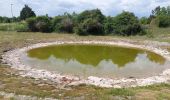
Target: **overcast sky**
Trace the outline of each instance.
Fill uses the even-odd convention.
[[[151,12],[151,10],[160,5],[161,6],[166,6],[170,5],[170,0],[0,0],[0,16],[6,16],[11,17],[11,12],[10,8],[11,4],[13,4],[13,8],[14,16],[18,16],[21,10],[25,4],[29,5],[35,12],[38,15],[43,15],[47,14],[50,16],[54,16],[65,13],[66,12],[72,13],[74,11],[78,13],[84,10],[89,9],[99,8],[104,13],[102,14],[113,16],[117,15],[117,14],[122,12],[122,10],[134,12],[138,17],[145,16],[149,16]]]

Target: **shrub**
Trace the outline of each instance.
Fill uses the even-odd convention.
[[[26,23],[24,22],[20,22],[17,26],[16,24],[16,28],[17,32],[24,32],[28,31],[28,28]]]
[[[28,26],[28,30],[32,32],[34,32],[38,31],[35,26],[36,22],[36,18],[34,17],[32,18],[30,18],[26,20]]]
[[[91,19],[88,19],[86,20],[77,27],[77,32],[76,30],[77,34],[82,35],[92,34],[93,35],[103,35],[104,34],[104,30],[103,25],[99,22],[97,20],[93,19],[89,18]]]
[[[40,32],[51,32],[52,30],[52,28],[51,23],[49,18],[45,16],[40,16],[36,18],[36,22],[35,25],[36,29]]]
[[[28,25],[29,31],[36,32],[51,32],[52,30],[52,28],[51,23],[49,18],[45,16],[40,16],[38,17],[30,18],[26,20],[26,21]]]
[[[61,17],[55,17],[53,20],[53,28],[54,26],[53,30],[57,32],[65,32],[72,33],[73,31],[74,23],[73,25],[73,20],[71,18],[67,17],[63,17],[59,16]]]

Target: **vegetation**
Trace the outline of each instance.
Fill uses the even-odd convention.
[[[58,32],[63,32],[72,33],[73,31],[74,24],[73,21],[72,17],[68,14],[67,15],[61,16],[57,16],[54,18],[52,20],[53,31]]]
[[[170,25],[170,6],[166,7],[157,7],[153,10],[151,15],[148,18],[146,17],[139,18],[134,15],[134,13],[130,12],[124,11],[116,16],[114,17],[108,16],[104,16],[100,10],[99,9],[87,10],[86,10],[79,14],[73,13],[72,14],[66,13],[63,15],[56,16],[52,18],[47,15],[45,16],[40,16],[36,17],[36,15],[28,5],[24,5],[26,6],[21,10],[20,17],[15,17],[11,18],[5,17],[0,17],[0,23],[6,23],[17,22],[20,26],[21,20],[25,20],[27,24],[22,24],[22,29],[18,28],[13,28],[17,30],[14,31],[21,31],[42,32],[46,32],[71,33],[76,33],[79,35],[111,35],[109,34],[116,35],[121,35],[125,36],[136,35],[140,35],[149,34],[147,35],[151,37],[153,36],[149,33],[151,32],[147,30],[149,28],[148,25],[152,25],[153,23],[159,27],[169,27]],[[1,28],[0,26],[0,30],[9,30],[4,28],[3,24]]]
[[[35,43],[52,41],[61,40],[68,40],[72,41],[79,40],[108,40],[133,39],[138,41],[151,40],[170,42],[170,7],[157,7],[149,17],[143,17],[140,19],[136,17],[133,13],[129,12],[124,12],[114,17],[108,16],[104,16],[99,9],[87,10],[79,14],[74,13],[70,14],[66,13],[63,15],[56,16],[53,18],[46,16],[38,16],[38,18],[29,6],[25,6],[21,12],[21,16],[17,17],[10,18],[6,17],[0,17],[0,57],[6,51],[13,49],[18,48],[29,45]],[[14,74],[16,71],[12,69],[1,63],[0,59],[0,91],[4,91],[8,93],[13,93],[25,95],[29,95],[41,97],[52,97],[60,99],[66,99],[70,98],[77,99],[81,99],[82,97],[86,99],[123,99],[141,99],[156,100],[154,99],[163,100],[170,100],[170,84],[161,84],[135,88],[117,89],[111,88],[109,89],[83,85],[81,86],[73,87],[69,90],[60,89],[48,81],[42,80],[37,80],[30,78],[23,77]],[[50,32],[67,33],[76,33],[80,35],[110,35],[110,34],[127,36],[128,35],[137,35],[135,36],[124,37],[118,36],[113,37],[111,36],[106,36],[104,37],[100,36],[96,37],[94,36],[78,37],[74,35],[70,34],[54,34],[56,33],[48,34],[44,34],[40,32],[44,32],[46,33]],[[146,31],[147,35],[142,36],[138,36],[140,33]],[[163,47],[168,49],[170,51],[170,47]],[[24,31],[31,31],[28,33],[22,31]],[[1,95],[0,98],[4,99]],[[14,32],[19,31],[21,32]]]
[[[15,23],[4,23],[0,24],[0,31],[13,31],[24,32],[28,31],[27,24],[28,23],[22,22],[19,22]]]
[[[17,72],[6,65],[1,64],[0,62],[0,79],[1,83],[0,91],[4,91],[8,93],[14,93],[20,95],[26,95],[42,97],[42,98],[47,97],[52,97],[58,99],[82,99],[92,100],[90,99],[99,100],[113,100],[117,99],[144,100],[169,100],[170,98],[170,85],[168,84],[160,84],[143,87],[129,88],[122,89],[106,88],[101,88],[93,86],[89,86],[83,85],[74,87],[70,87],[68,90],[57,88],[57,84],[55,85],[48,80],[47,81],[43,80],[36,80],[32,78],[24,77],[19,76],[21,75],[16,75],[13,73]],[[59,41],[63,40],[72,41],[85,40],[90,41],[94,40],[99,41],[103,41],[108,40],[114,41],[123,39],[124,40],[135,40],[139,42],[146,40],[156,40],[170,42],[169,37],[170,39],[170,28],[160,28],[154,26],[150,28],[154,34],[153,33],[153,38],[149,38],[145,36],[131,36],[127,37],[117,36],[99,36],[95,36],[77,37],[76,35],[72,34],[55,34],[57,33],[46,34],[39,32],[36,33],[32,32],[26,33],[28,32],[17,32],[11,31],[7,32],[3,31],[0,31],[0,55],[2,55],[4,51],[10,50],[12,49],[24,47],[33,44],[42,42]],[[0,98],[4,99],[2,95]]]
[[[114,33],[122,35],[135,35],[141,32],[142,30],[142,28],[140,24],[139,25],[139,21],[138,18],[132,13],[128,12],[124,12],[120,14],[115,17],[113,21],[113,29]]]
[[[52,30],[51,27],[51,23],[49,18],[45,16],[38,16],[40,17],[35,17],[27,19],[26,21],[28,25],[29,31],[36,32],[50,32]]]
[[[157,20],[157,25],[160,27],[169,27],[170,25],[170,7],[169,5],[166,9],[166,7],[161,7],[159,6],[155,8],[152,12],[153,16],[155,16]]]
[[[21,10],[20,15],[20,19],[23,20],[24,20],[31,17],[35,17],[37,15],[33,12],[35,11],[31,11],[33,10],[27,5],[25,5],[25,7]]]

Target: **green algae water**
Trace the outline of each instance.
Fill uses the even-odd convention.
[[[121,47],[117,46],[105,45],[98,45],[76,44],[65,44],[63,45],[56,45],[44,47],[33,49],[27,52],[27,56],[23,57],[23,62],[28,65],[34,67],[38,69],[43,69],[48,70],[54,72],[61,73],[69,75],[77,75],[81,77],[95,76],[102,77],[120,78],[121,77],[142,77],[156,75],[160,73],[167,68],[170,64],[161,56],[157,54],[153,53],[149,51],[133,48]]]

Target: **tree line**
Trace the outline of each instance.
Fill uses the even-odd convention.
[[[80,35],[105,35],[112,34],[128,36],[130,35],[145,34],[146,34],[145,30],[143,26],[143,25],[150,24],[150,22],[154,19],[156,19],[157,25],[160,27],[169,27],[170,25],[170,6],[166,7],[157,7],[153,10],[151,15],[147,18],[148,17],[143,17],[139,19],[134,13],[126,11],[124,11],[116,16],[115,17],[107,16],[103,15],[101,11],[99,9],[87,10],[84,11],[79,14],[75,13],[70,14],[68,13],[64,13],[63,15],[59,15],[54,17],[49,17],[48,15],[42,16],[36,16],[35,12],[27,5],[25,5],[25,7],[21,10],[20,15],[18,18],[14,17],[15,18],[0,17],[0,23],[5,23],[16,22],[25,21],[27,24],[27,30],[25,31],[38,32],[49,32],[70,33],[76,33]]]

